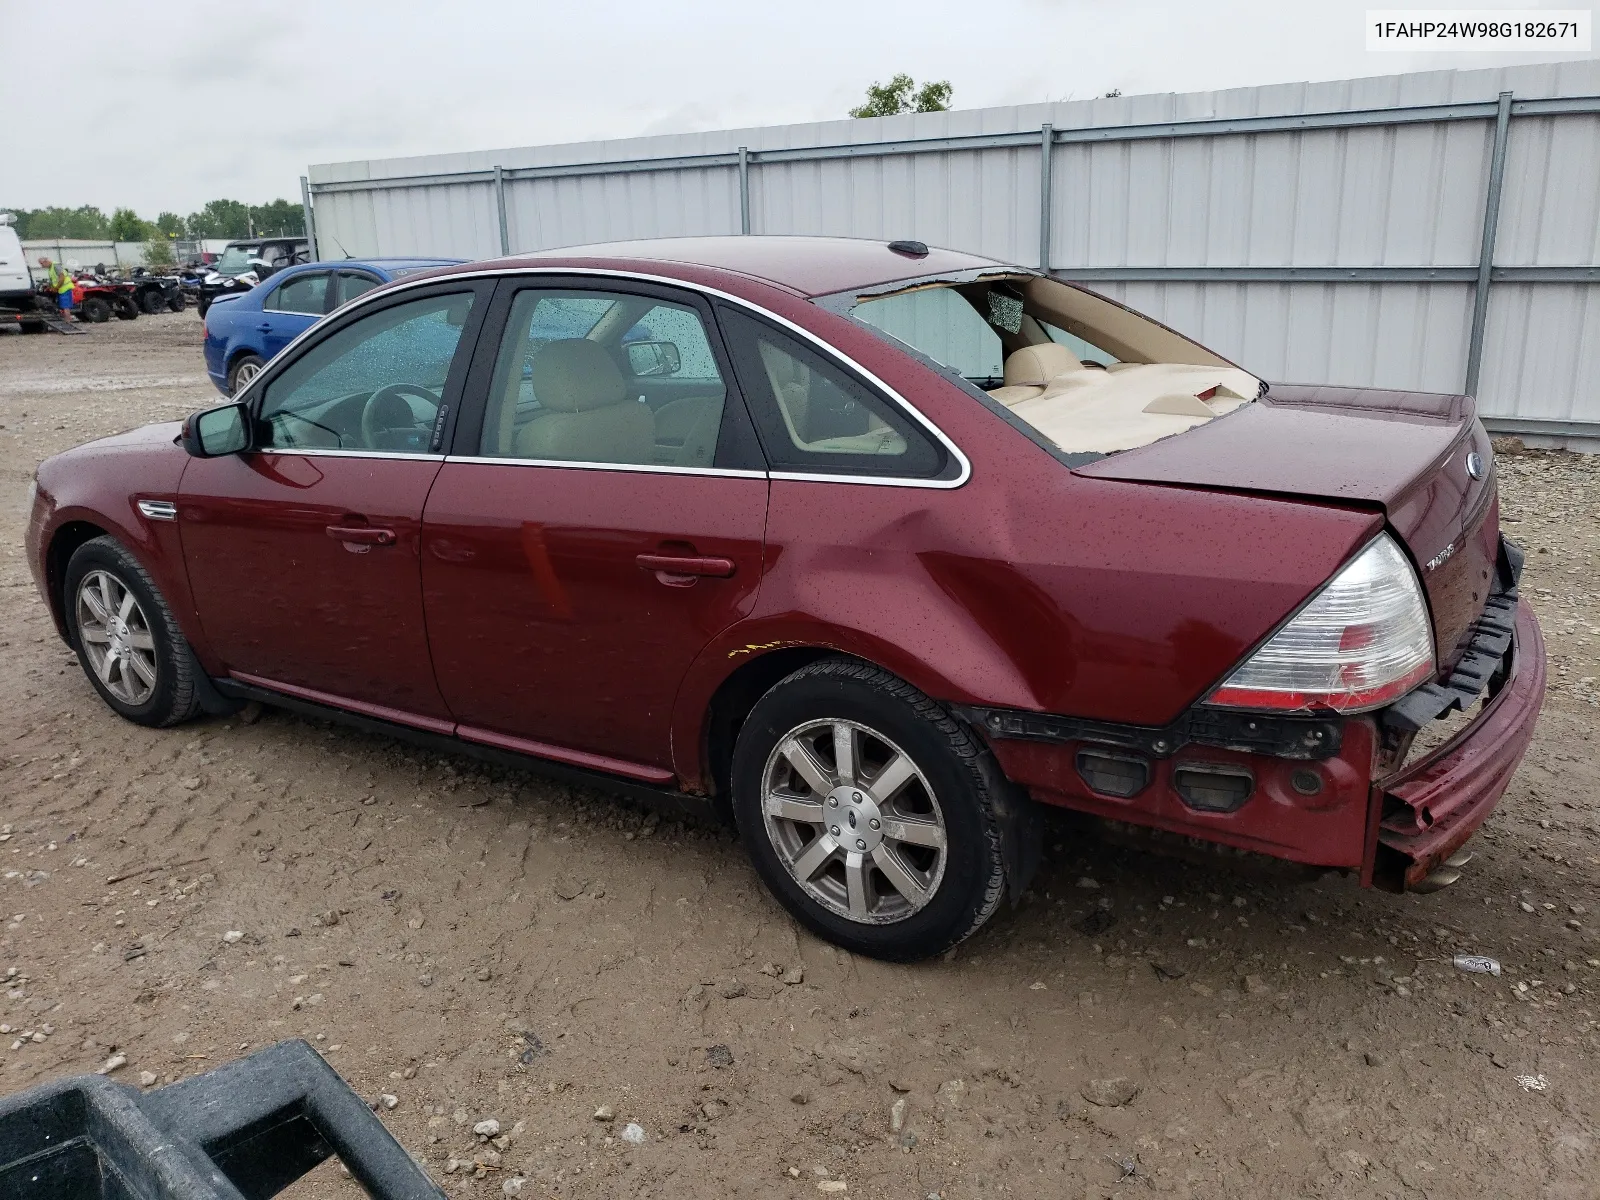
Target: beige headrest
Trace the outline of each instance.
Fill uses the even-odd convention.
[[[583,412],[623,403],[627,396],[627,382],[611,356],[595,342],[579,338],[553,341],[540,350],[531,363],[531,381],[534,393],[543,410],[561,412]]]
[[[1008,386],[1026,386],[1043,387],[1059,374],[1083,368],[1081,361],[1066,347],[1054,342],[1047,342],[1018,349],[1007,357],[1004,366],[1004,383]]]

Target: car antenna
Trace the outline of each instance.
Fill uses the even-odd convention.
[[[354,258],[339,242],[337,238],[330,234],[328,239],[333,241],[347,262]]]

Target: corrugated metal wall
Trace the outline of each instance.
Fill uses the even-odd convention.
[[[1492,102],[1506,90],[1519,101],[1600,96],[1600,60],[954,112],[311,167],[310,180],[322,253],[496,256],[502,239],[494,168],[504,169],[505,241],[513,252],[625,238],[741,231],[740,147],[748,147],[747,218],[751,232],[914,238],[1030,265],[1040,262],[1042,125],[1059,131],[1050,153],[1049,265],[1067,275],[1094,270],[1090,286],[1151,314],[1272,379],[1445,390],[1464,387],[1495,128],[1493,117],[1273,129],[1174,136],[1129,135],[1126,127]],[[1527,282],[1513,272],[1490,288],[1479,391],[1481,410],[1518,428],[1600,434],[1600,110],[1510,119],[1494,266],[1567,268],[1561,282]],[[1448,278],[1387,277],[1373,268],[1440,268]],[[1285,280],[1286,268],[1318,269],[1319,281]],[[1331,281],[1325,268],[1356,269],[1354,280]],[[884,142],[915,142],[923,152],[897,152]],[[926,145],[950,137],[970,141],[945,149]]]

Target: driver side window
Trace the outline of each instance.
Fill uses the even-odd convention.
[[[435,420],[474,296],[469,292],[429,297],[389,307],[361,318],[312,346],[267,384],[259,415],[262,425],[259,444],[265,449],[358,450],[393,453],[427,453]]]

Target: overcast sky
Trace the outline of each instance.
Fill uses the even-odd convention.
[[[186,213],[219,196],[255,203],[298,195],[298,177],[313,163],[838,118],[860,100],[868,84],[899,72],[952,82],[958,108],[1092,97],[1116,87],[1131,95],[1546,60],[1573,55],[1377,54],[1364,50],[1364,3],[1339,0],[798,0],[561,1],[537,0],[275,0],[271,5],[113,0],[0,0],[0,205],[130,205],[148,219],[163,209]],[[1493,0],[1499,8],[1560,6]]]

